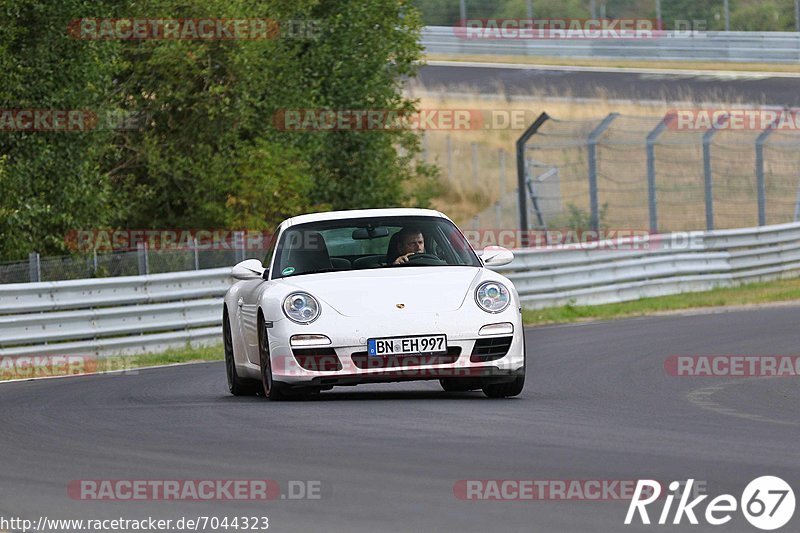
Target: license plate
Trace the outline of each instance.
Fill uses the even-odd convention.
[[[386,338],[376,338],[368,339],[368,356],[374,356],[400,355],[411,354],[440,354],[447,353],[447,344],[446,335],[425,335],[423,336],[400,337]]]

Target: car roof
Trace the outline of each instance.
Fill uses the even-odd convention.
[[[376,217],[407,216],[424,216],[450,219],[446,215],[436,210],[413,208],[386,208],[382,209],[370,209],[350,210],[334,211],[306,214],[293,217],[286,220],[279,226],[282,228],[304,223],[321,221]]]

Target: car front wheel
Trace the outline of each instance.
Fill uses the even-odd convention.
[[[234,357],[232,337],[227,308],[225,308],[223,314],[223,342],[227,380],[229,391],[235,396],[244,396],[257,394],[258,389],[258,381],[239,377],[236,369]]]
[[[268,337],[265,328],[263,318],[259,316],[258,324],[259,350],[262,395],[267,399],[274,401],[279,401],[285,399],[285,395],[280,385],[274,382],[272,374]]]

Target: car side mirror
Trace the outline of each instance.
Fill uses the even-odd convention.
[[[256,259],[249,259],[236,264],[231,271],[231,275],[234,279],[241,280],[248,280],[261,279],[266,269],[265,269],[260,261]]]
[[[514,256],[512,252],[505,248],[497,246],[489,246],[480,253],[480,256],[486,266],[502,266],[508,264],[513,260]]]

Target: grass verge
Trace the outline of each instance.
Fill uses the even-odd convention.
[[[187,347],[168,350],[162,353],[105,357],[83,356],[42,356],[16,359],[0,358],[0,381],[97,373],[116,371],[129,372],[141,367],[159,366],[180,363],[223,360],[223,349],[221,344],[204,347]]]
[[[526,325],[539,325],[597,320],[607,320],[705,308],[748,306],[767,303],[800,301],[800,278],[749,284],[731,288],[719,288],[709,291],[682,294],[642,299],[634,301],[593,306],[565,306],[540,310],[523,310],[523,320]]]

